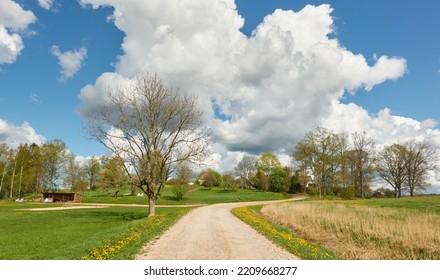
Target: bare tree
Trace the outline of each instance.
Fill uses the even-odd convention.
[[[215,186],[216,181],[216,177],[213,172],[208,172],[210,171],[206,172],[201,176],[200,181],[202,181],[202,185],[210,189],[214,186]]]
[[[176,174],[179,186],[186,186],[190,183],[193,176],[193,173],[189,165],[184,163],[183,162],[176,170]]]
[[[210,130],[205,127],[202,120],[202,113],[197,108],[197,100],[194,96],[166,87],[162,81],[156,76],[145,75],[137,77],[134,82],[107,92],[108,96],[108,105],[96,111],[89,116],[88,123],[88,132],[90,136],[110,149],[113,153],[126,161],[125,168],[128,177],[131,183],[147,195],[149,199],[149,216],[154,216],[156,200],[160,197],[166,180],[179,164],[186,162],[198,164],[205,157],[209,143]]]
[[[13,196],[14,182],[14,181],[16,174],[16,170],[18,159],[18,158],[16,155],[14,161],[14,166],[12,176],[10,187],[10,198],[14,197]]]
[[[182,164],[178,166],[175,173],[176,173],[177,178],[177,185],[174,186],[172,190],[176,197],[179,201],[183,199],[186,194],[189,190],[189,183],[190,183],[193,176],[193,173],[191,169],[188,164],[182,163]]]
[[[248,188],[255,188],[258,186],[253,178],[255,176],[256,170],[256,166],[257,158],[253,156],[247,155],[245,155],[237,165],[234,169],[234,175],[239,176],[243,184]]]
[[[383,179],[391,185],[396,192],[396,197],[400,197],[404,190],[409,191],[410,196],[414,196],[416,191],[423,191],[429,184],[429,172],[437,168],[436,164],[438,157],[436,150],[430,146],[427,142],[423,141],[422,142],[413,140],[402,144],[395,144],[385,147],[380,154],[378,159],[377,170],[382,179]]]
[[[69,188],[74,191],[82,191],[86,190],[87,186],[86,175],[86,171],[83,167],[82,169],[80,165],[75,159],[75,157],[73,154],[69,154],[68,156],[67,154],[67,161],[63,183],[63,187]]]
[[[293,157],[294,160],[299,162],[301,170],[310,170],[314,177],[314,181],[318,188],[320,196],[322,194],[326,195],[327,189],[334,186],[339,185],[338,178],[338,174],[342,169],[342,160],[346,152],[347,142],[345,134],[337,134],[332,131],[322,127],[318,127],[315,132],[308,132],[302,140],[297,143]]]
[[[348,155],[350,166],[353,186],[358,193],[359,193],[363,199],[373,177],[374,169],[374,153],[375,145],[373,139],[369,138],[364,131],[364,133],[353,133],[353,148]]]
[[[438,156],[436,150],[429,145],[426,141],[421,142],[413,141],[409,141],[404,144],[406,148],[407,176],[407,184],[410,196],[414,196],[415,191],[423,191],[429,184],[429,171],[436,168],[436,163]]]
[[[386,146],[379,154],[377,160],[376,169],[380,177],[388,183],[395,191],[395,197],[401,197],[402,191],[407,181],[407,171],[406,150],[405,146],[401,144],[393,144],[390,146]]]
[[[228,191],[232,190],[236,190],[234,189],[239,186],[239,181],[234,177],[234,173],[231,171],[227,171],[222,174],[222,183],[223,189]]]

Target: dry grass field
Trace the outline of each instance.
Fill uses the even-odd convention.
[[[440,260],[440,215],[432,211],[428,211],[400,208],[379,207],[339,201],[310,201],[306,202],[286,203],[266,206],[262,208],[263,215],[271,221],[290,229],[294,234],[336,251],[339,256],[345,259],[378,260],[382,259],[393,260],[407,259],[412,260],[422,259],[435,260]]]

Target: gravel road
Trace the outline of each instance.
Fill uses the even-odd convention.
[[[234,208],[244,206],[277,203],[282,201],[270,201],[268,202],[252,202],[236,203],[218,204],[197,208],[186,215],[154,242],[146,245],[136,257],[139,260],[227,260],[284,260],[297,259],[297,257],[277,246],[231,214],[230,210]]]

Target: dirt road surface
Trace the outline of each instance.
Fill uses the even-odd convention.
[[[236,207],[277,203],[282,201],[270,201],[266,202],[251,202],[237,203],[217,204],[198,208],[192,211],[185,216],[167,231],[156,241],[146,245],[136,257],[139,260],[243,260],[283,260],[298,259],[297,257],[277,246],[231,214],[230,210]],[[296,200],[303,198],[289,199]]]

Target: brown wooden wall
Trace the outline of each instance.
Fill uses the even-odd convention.
[[[81,203],[82,201],[82,196],[76,193],[42,193],[42,201],[47,198],[53,198],[53,202],[68,202]]]

